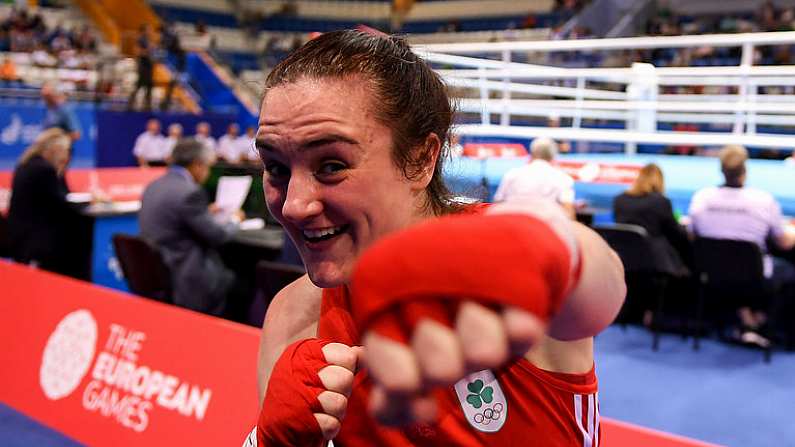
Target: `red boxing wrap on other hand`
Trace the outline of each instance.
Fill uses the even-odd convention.
[[[571,285],[572,277],[571,251],[546,221],[524,214],[495,214],[491,215],[458,215],[439,218],[390,235],[377,242],[362,255],[355,269],[351,286],[351,306],[356,323],[361,331],[372,330],[402,342],[406,341],[419,319],[429,317],[448,324],[454,319],[456,304],[465,301],[473,301],[488,306],[513,306],[529,312],[546,322],[557,311]]]
[[[314,414],[324,412],[317,396],[326,389],[318,375],[318,371],[329,365],[321,349],[329,342],[312,338],[298,341],[288,346],[275,364],[270,377],[257,428],[258,445],[262,447],[281,446],[319,446],[324,440],[322,433]]]

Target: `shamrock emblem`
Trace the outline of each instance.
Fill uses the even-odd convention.
[[[493,388],[489,386],[484,387],[484,381],[478,379],[467,384],[467,390],[471,393],[466,396],[466,401],[475,408],[478,409],[482,406],[484,402],[487,404],[491,403],[493,399]]]

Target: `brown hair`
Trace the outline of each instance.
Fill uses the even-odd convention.
[[[727,185],[734,186],[740,186],[742,177],[745,175],[745,162],[748,158],[748,153],[744,146],[737,145],[727,145],[719,151],[719,156],[721,163],[721,168]]]
[[[653,163],[649,163],[641,168],[638,176],[633,184],[626,193],[635,196],[641,196],[654,193],[664,194],[664,179],[663,174],[659,166]]]
[[[430,134],[435,134],[441,142],[441,148],[431,180],[426,189],[426,206],[436,215],[455,211],[460,208],[442,179],[443,161],[448,155],[453,111],[446,87],[439,76],[421,59],[413,53],[404,39],[395,36],[379,35],[352,30],[328,32],[308,42],[276,66],[266,79],[265,92],[274,87],[303,79],[342,78],[361,76],[368,80],[374,95],[372,103],[377,119],[392,130],[392,159],[409,180],[421,174],[429,157],[434,156],[424,142]]]

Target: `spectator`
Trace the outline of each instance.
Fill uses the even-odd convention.
[[[795,167],[795,149],[791,155],[785,159],[785,165],[789,166],[790,167]]]
[[[216,153],[216,149],[217,145],[216,141],[211,135],[211,128],[209,123],[202,121],[197,124],[195,130],[195,134],[194,138],[209,149]]]
[[[186,64],[187,58],[185,50],[182,48],[180,39],[178,33],[170,25],[166,25],[161,28],[161,44],[174,66],[176,73],[173,73],[166,88],[166,91],[160,106],[161,110],[166,111],[170,108],[173,92],[180,80],[185,77]]]
[[[15,84],[19,80],[17,72],[16,66],[13,61],[10,57],[6,57],[0,65],[0,80],[2,80],[4,85]]]
[[[137,160],[139,165],[143,167],[150,166],[164,166],[168,156],[167,151],[167,143],[161,134],[161,124],[158,119],[152,118],[147,121],[146,127],[145,131],[138,136],[133,149],[133,153]]]
[[[39,43],[36,48],[31,55],[31,60],[33,64],[39,67],[56,67],[58,64],[58,59],[52,55],[48,49],[43,43]]]
[[[239,126],[235,123],[230,123],[227,128],[227,133],[218,140],[218,148],[217,148],[219,157],[229,163],[235,164],[240,162],[245,154],[244,152],[241,152],[241,146],[239,140]]]
[[[239,150],[243,157],[250,163],[257,163],[261,162],[258,152],[254,148],[254,142],[256,135],[256,128],[253,126],[248,126],[245,135],[240,136],[238,139]]]
[[[139,217],[141,235],[158,246],[171,273],[174,289],[174,302],[179,306],[217,316],[223,315],[227,306],[227,295],[236,280],[233,272],[226,268],[216,248],[230,239],[236,230],[236,224],[218,224],[210,211],[210,206],[201,184],[206,181],[215,158],[215,153],[194,139],[181,139],[172,153],[173,163],[165,175],[151,183],[144,192]]]
[[[561,205],[571,218],[575,218],[574,199],[574,181],[570,176],[550,164],[558,154],[558,146],[554,141],[548,138],[540,137],[533,140],[531,147],[531,162],[526,165],[513,169],[505,174],[494,196],[495,201],[530,200],[540,199],[553,201]]]
[[[58,128],[51,128],[39,134],[31,146],[27,148],[20,158],[13,176],[11,197],[8,218],[8,230],[12,256],[15,261],[36,266],[46,270],[88,280],[79,263],[74,262],[81,249],[73,243],[77,240],[75,232],[81,217],[77,209],[67,201],[68,188],[61,178],[70,158],[69,152],[72,141],[68,133]]]
[[[150,42],[148,25],[142,25],[136,42],[137,66],[138,77],[134,88],[128,100],[128,109],[133,109],[136,101],[138,92],[142,89],[144,90],[144,110],[151,110],[151,101],[153,85],[154,67],[154,63],[152,55],[152,50]]]
[[[177,143],[182,137],[183,133],[183,128],[181,124],[177,123],[173,123],[168,126],[168,134],[165,140],[165,147],[164,151],[165,159],[170,163],[171,155],[173,152],[173,150]]]
[[[720,187],[708,187],[698,191],[692,198],[689,212],[692,232],[698,236],[712,238],[748,241],[756,243],[765,254],[768,236],[781,250],[788,250],[795,246],[795,234],[784,226],[780,205],[771,194],[765,191],[745,186],[747,151],[743,146],[728,145],[720,151],[721,168],[726,182]],[[747,302],[740,305],[738,316],[743,326],[741,339],[764,346],[769,345],[769,341],[760,336],[757,331],[760,326],[765,323],[766,316],[762,310],[767,308],[763,302]],[[764,262],[764,274],[776,285],[795,285],[795,267],[784,260],[765,255]]]
[[[625,192],[615,198],[613,202],[614,219],[618,223],[624,223],[638,225],[646,229],[656,253],[660,255],[663,270],[672,275],[680,277],[688,275],[689,271],[682,259],[689,259],[690,255],[688,248],[689,244],[685,228],[679,225],[675,218],[670,200],[664,196],[664,180],[662,170],[655,164],[651,163],[643,167],[633,185]]]
[[[62,129],[71,137],[72,141],[78,140],[81,136],[81,128],[80,123],[72,109],[66,103],[66,95],[61,91],[52,83],[45,83],[41,89],[41,96],[45,103],[47,110],[42,126],[45,129],[56,127]]]

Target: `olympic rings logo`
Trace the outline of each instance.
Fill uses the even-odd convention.
[[[483,412],[475,414],[473,418],[474,422],[478,424],[485,425],[489,425],[492,421],[496,421],[500,419],[504,408],[502,403],[496,402],[493,407],[484,409]]]

